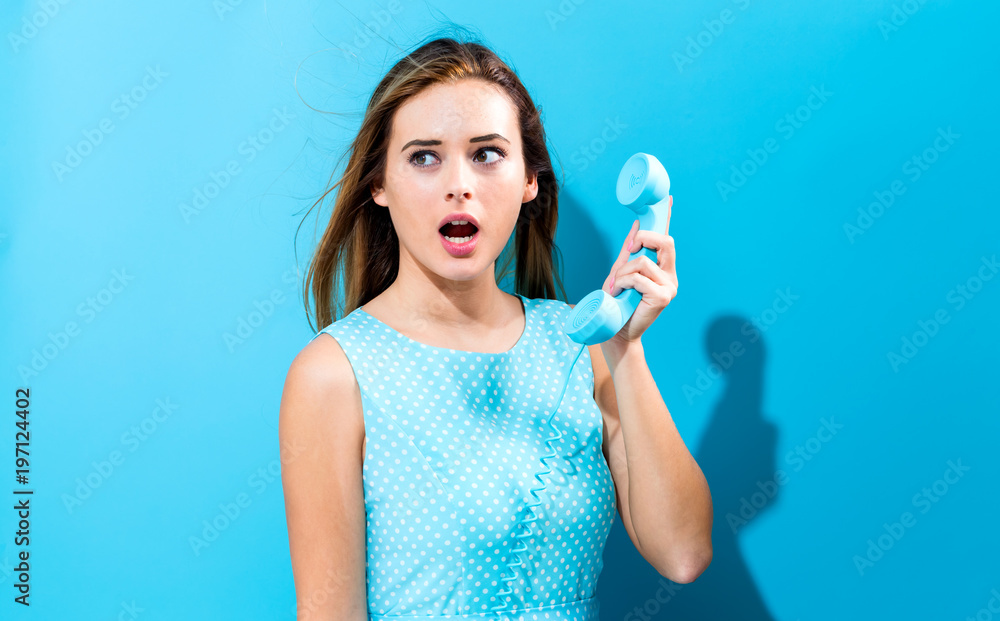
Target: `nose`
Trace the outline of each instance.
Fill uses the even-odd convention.
[[[471,183],[471,179],[472,173],[467,169],[465,161],[461,158],[453,159],[453,163],[449,166],[446,181],[446,200],[450,201],[454,200],[463,201],[467,201],[471,199],[473,195],[473,189]]]

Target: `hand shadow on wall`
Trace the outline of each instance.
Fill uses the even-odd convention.
[[[692,364],[706,374],[700,388],[722,392],[694,456],[710,486],[713,503],[713,559],[709,567],[691,584],[677,584],[660,575],[638,552],[617,516],[606,547],[598,591],[602,621],[694,621],[737,618],[743,621],[768,621],[773,618],[742,555],[738,539],[747,523],[751,523],[775,504],[780,487],[773,487],[774,497],[758,494],[755,499],[762,506],[742,514],[745,523],[732,523],[732,516],[740,516],[742,501],[761,491],[758,483],[774,482],[777,427],[762,417],[761,407],[764,382],[765,346],[760,333],[742,327],[750,324],[747,318],[729,315],[713,319],[705,334],[706,359]],[[573,243],[559,244],[565,263],[566,289],[571,305],[602,284],[621,247],[608,248],[603,240],[608,236],[597,231],[587,214],[568,196],[561,194],[561,222],[573,222],[577,229],[563,232]],[[721,363],[709,373],[709,366],[715,363],[714,352],[722,358],[734,342],[744,349],[720,375]],[[624,242],[628,227],[611,239]],[[685,404],[677,404],[676,411],[683,412]]]

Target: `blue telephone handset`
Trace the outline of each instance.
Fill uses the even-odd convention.
[[[661,232],[666,232],[670,183],[669,177],[663,166],[654,156],[640,152],[629,158],[623,167],[617,181],[616,192],[619,202],[636,212],[640,229]],[[631,288],[625,288],[614,298],[602,289],[594,290],[574,306],[563,328],[565,333],[575,342],[588,345],[602,343],[616,335],[634,313],[642,297],[641,293]],[[656,250],[644,247],[629,255],[628,260],[644,255],[657,262]]]

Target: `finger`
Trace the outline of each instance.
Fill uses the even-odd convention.
[[[666,287],[656,283],[644,275],[639,273],[632,272],[622,276],[622,285],[621,287],[616,279],[613,295],[617,296],[622,290],[630,288],[635,290],[642,294],[644,301],[651,303],[660,298],[664,299],[664,305],[667,300]]]
[[[657,258],[656,263],[665,271],[670,272],[675,269],[676,255],[675,250],[674,239],[672,236],[655,233],[651,231],[641,230],[637,231],[633,241],[634,246],[631,252],[635,252],[644,247],[656,250]]]
[[[631,288],[641,293],[643,301],[653,306],[667,306],[676,295],[678,288],[675,280],[668,279],[666,284],[661,284],[639,272],[632,272],[622,276],[622,287],[619,287],[617,279],[612,296],[618,296],[624,288]]]
[[[668,235],[646,230],[638,230],[634,236],[630,252],[637,252],[644,247],[655,251],[658,253],[665,248],[672,247],[673,243],[673,239]]]
[[[666,226],[664,232],[665,235],[669,233],[670,220],[672,211],[672,205],[673,199],[672,195],[670,195],[668,204],[668,208],[666,220]]]
[[[623,249],[630,254],[620,257],[616,262],[609,277],[609,285],[616,287],[618,275],[637,270],[639,265],[637,261],[644,258],[650,265],[658,266],[660,252],[659,248],[665,245],[665,236],[642,229],[634,230],[631,245]],[[641,255],[631,259],[627,258],[632,254],[644,248],[652,249],[656,254],[657,260]]]
[[[633,245],[635,237],[639,232],[639,221],[635,220],[632,225],[628,235],[624,241],[618,257],[615,262],[624,262],[631,253],[630,248]]]
[[[634,274],[640,274],[659,285],[666,285],[671,284],[671,275],[666,272],[656,263],[648,257],[642,255],[629,261],[621,267],[615,276],[614,285],[616,295],[623,288],[618,285],[624,281],[625,277]]]
[[[676,268],[676,259],[675,242],[673,237],[669,235],[665,237],[663,245],[658,252],[658,262],[663,270],[667,272],[673,272]]]

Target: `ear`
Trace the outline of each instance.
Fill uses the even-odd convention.
[[[380,206],[387,207],[388,205],[383,188],[377,188],[373,185],[370,189],[372,196],[373,200]]]
[[[526,203],[536,198],[538,192],[537,173],[530,173],[527,178],[522,198],[522,203]]]

